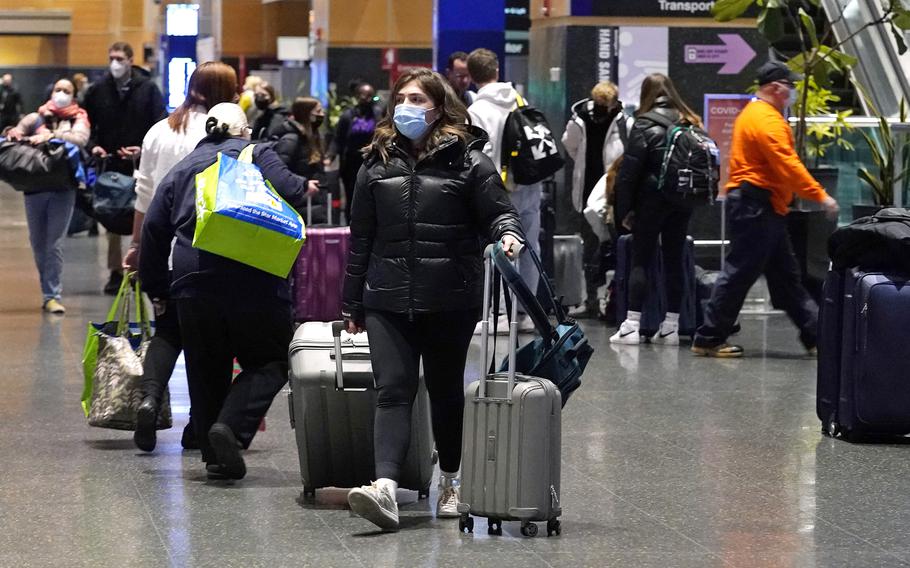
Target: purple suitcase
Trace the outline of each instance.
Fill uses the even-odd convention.
[[[342,289],[349,247],[350,232],[348,227],[333,227],[329,228],[307,228],[306,233],[306,240],[292,271],[292,283],[295,320],[299,322],[318,321],[333,321],[341,319],[342,301]]]

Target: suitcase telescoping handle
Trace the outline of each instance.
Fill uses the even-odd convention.
[[[494,265],[493,256],[499,246],[501,252],[501,243],[496,243],[487,246],[484,253],[484,287],[482,308],[481,337],[481,368],[478,398],[493,401],[502,401],[511,403],[516,374],[515,364],[516,358],[518,331],[517,322],[518,310],[517,312],[518,302],[513,291],[506,286],[504,288],[511,296],[511,313],[509,331],[509,363],[507,373],[508,384],[506,398],[492,397],[487,397],[487,382],[490,377],[490,338],[491,316],[494,290],[493,282],[499,275]],[[515,252],[517,256],[523,250],[523,245]],[[498,314],[492,314],[492,317],[498,317]]]
[[[336,374],[336,390],[341,391],[363,391],[365,388],[345,388],[344,383],[345,373],[343,367],[343,358],[341,340],[341,333],[345,328],[345,321],[334,321],[331,325],[334,343]],[[373,382],[374,378],[371,372],[348,372],[348,378],[360,384]]]
[[[312,220],[313,213],[312,212],[312,195],[307,194],[307,218],[306,225],[310,227],[313,223]],[[333,212],[332,201],[330,197],[331,196],[327,196],[327,203],[326,207],[327,213],[327,225],[332,226],[333,219],[332,218]]]

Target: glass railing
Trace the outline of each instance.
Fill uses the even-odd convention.
[[[846,121],[850,128],[842,133],[843,139],[852,144],[852,149],[846,149],[836,144],[828,145],[822,157],[815,157],[810,149],[810,156],[806,158],[806,165],[815,173],[816,167],[823,170],[817,177],[841,205],[840,224],[846,224],[854,219],[854,205],[874,205],[873,191],[870,186],[859,177],[858,170],[863,166],[878,178],[879,171],[873,159],[873,154],[862,132],[871,136],[874,141],[881,143],[881,133],[878,119],[873,117],[850,117]],[[891,137],[895,146],[895,173],[898,177],[904,169],[900,157],[905,146],[910,145],[910,124],[890,119]],[[910,174],[898,184],[900,189],[894,191],[894,206],[907,206],[910,192]],[[833,124],[833,118],[824,116],[807,118],[810,125]],[[836,172],[836,179],[824,173],[825,168],[831,173]],[[790,118],[791,125],[795,128],[796,118]],[[813,140],[810,136],[808,146],[812,148]],[[812,208],[810,204],[801,204],[798,206]]]

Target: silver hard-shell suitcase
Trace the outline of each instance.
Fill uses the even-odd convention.
[[[481,345],[481,380],[471,383],[466,391],[463,437],[462,477],[459,510],[461,514],[460,530],[473,532],[473,515],[487,517],[489,534],[501,535],[501,521],[522,521],[521,531],[524,536],[535,536],[539,530],[533,521],[547,521],[547,535],[560,534],[560,527],[561,421],[561,396],[554,384],[545,379],[515,374],[514,364],[517,342],[517,303],[512,293],[512,314],[509,339],[509,369],[507,373],[488,374],[490,361],[491,286],[494,270],[488,249],[486,256]]]
[[[317,488],[330,487],[346,488],[367,485],[375,478],[373,437],[376,396],[366,334],[350,335],[343,331],[343,322],[307,322],[297,328],[289,350],[291,391],[288,396],[291,424],[295,431],[305,497],[313,497]],[[411,442],[399,482],[401,488],[418,491],[420,499],[428,497],[436,459],[431,431],[428,395],[422,377],[413,409]]]
[[[554,249],[554,276],[556,293],[564,306],[579,306],[583,304],[587,297],[584,268],[584,244],[580,235],[557,235],[553,237]]]

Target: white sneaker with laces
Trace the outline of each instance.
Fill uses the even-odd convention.
[[[678,346],[680,341],[679,338],[678,325],[669,324],[666,322],[662,322],[657,333],[650,340],[652,344],[666,345],[671,346]]]
[[[459,496],[458,489],[453,486],[444,487],[440,485],[436,514],[437,518],[455,518],[461,516],[457,509],[459,502]]]
[[[389,531],[397,531],[399,527],[399,518],[397,502],[394,495],[385,487],[374,482],[369,486],[351,489],[348,494],[348,502],[353,512],[384,530]]]
[[[641,342],[640,329],[640,322],[636,321],[631,321],[627,319],[622,322],[618,331],[609,339],[610,343],[616,344],[637,345]]]

